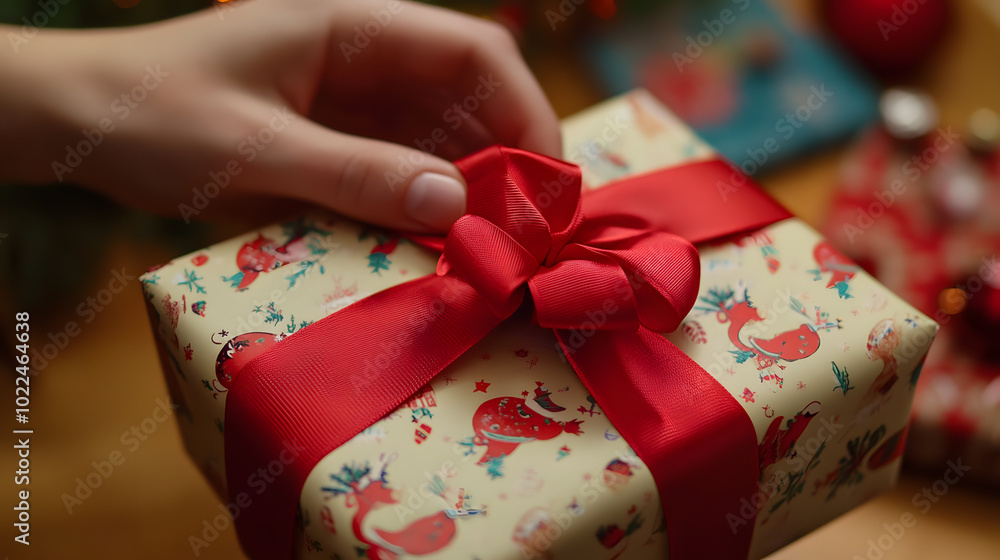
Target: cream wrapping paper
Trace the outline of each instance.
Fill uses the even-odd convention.
[[[666,558],[667,530],[654,480],[562,359],[552,334],[517,315],[451,365],[401,407],[325,457],[311,472],[300,497],[295,557],[304,558],[622,558]],[[669,339],[708,371],[744,406],[756,429],[760,445],[761,489],[726,517],[732,527],[755,522],[751,557],[760,558],[890,487],[896,480],[915,383],[937,325],[894,296],[797,219],[788,219],[731,243],[700,246],[702,273],[698,304]],[[388,232],[323,213],[252,232],[175,260],[141,277],[172,400],[179,405],[179,423],[188,451],[221,495],[226,497],[223,462],[224,416],[228,376],[251,358],[321,318],[384,288],[434,272],[436,256]],[[581,165],[587,189],[622,176],[713,157],[715,153],[646,92],[636,91],[596,106],[563,122],[567,159]],[[250,486],[261,489],[295,457],[292,447]],[[193,535],[192,550],[202,546]]]

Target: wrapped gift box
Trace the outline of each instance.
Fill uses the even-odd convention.
[[[303,558],[407,557],[450,558],[664,558],[669,530],[653,477],[559,354],[553,333],[518,315],[495,330],[395,410],[322,459],[312,470],[299,497],[295,556]],[[699,245],[702,273],[698,303],[668,339],[713,376],[744,407],[759,437],[760,488],[725,517],[731,528],[755,524],[750,556],[758,558],[801,536],[893,485],[917,376],[938,325],[903,302],[838,253],[812,229],[792,217],[731,242]],[[224,461],[225,410],[229,381],[246,363],[316,321],[378,291],[434,272],[438,256],[397,235],[321,213],[259,230],[180,258],[144,274],[142,283],[187,450],[222,496],[226,496]],[[601,104],[563,122],[566,158],[582,167],[585,188],[598,188],[612,179],[714,157],[714,152],[648,94],[639,90]],[[256,482],[263,486],[296,456],[292,447]],[[193,550],[209,544],[193,534]]]

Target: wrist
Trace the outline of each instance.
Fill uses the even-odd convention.
[[[16,51],[9,50],[0,54],[0,76],[5,84],[0,90],[0,182],[6,181],[33,184],[42,184],[69,180],[57,174],[57,164],[65,164],[68,152],[83,139],[81,131],[94,126],[89,121],[100,112],[100,101],[103,97],[99,81],[105,67],[94,54],[97,47],[88,35],[97,35],[93,32],[40,31]],[[0,36],[10,29],[0,25]]]

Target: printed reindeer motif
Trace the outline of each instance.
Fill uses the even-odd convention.
[[[454,538],[457,531],[455,519],[460,517],[484,514],[484,510],[466,508],[468,496],[463,489],[459,489],[458,500],[454,505],[444,496],[448,489],[440,477],[435,476],[429,487],[430,491],[443,499],[446,506],[436,513],[417,519],[399,531],[392,531],[370,526],[374,523],[366,523],[367,516],[379,508],[399,503],[396,491],[390,488],[387,479],[387,466],[398,457],[395,453],[387,457],[383,453],[373,466],[366,461],[365,466],[344,465],[339,473],[329,475],[334,484],[321,488],[333,497],[344,496],[347,508],[357,508],[352,519],[352,531],[356,539],[368,546],[366,553],[368,558],[374,560],[395,560],[404,555],[428,555],[444,549]]]
[[[708,313],[715,313],[719,323],[729,323],[728,336],[737,350],[731,352],[739,364],[753,358],[757,363],[759,371],[775,365],[780,369],[785,369],[781,362],[797,361],[813,355],[820,346],[820,330],[841,329],[840,320],[831,321],[828,314],[815,307],[813,317],[809,315],[802,304],[792,297],[789,301],[789,308],[804,317],[809,321],[792,330],[779,333],[767,338],[752,336],[744,332],[744,328],[751,324],[764,321],[748,296],[746,287],[738,286],[735,290],[728,287],[724,289],[711,288],[706,295],[699,298],[703,304],[696,306],[698,310]]]

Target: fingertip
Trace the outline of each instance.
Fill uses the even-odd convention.
[[[435,231],[447,231],[455,221],[466,212],[467,193],[465,184],[453,177],[432,171],[424,171],[416,176],[409,184],[404,199],[404,207],[407,217]]]

